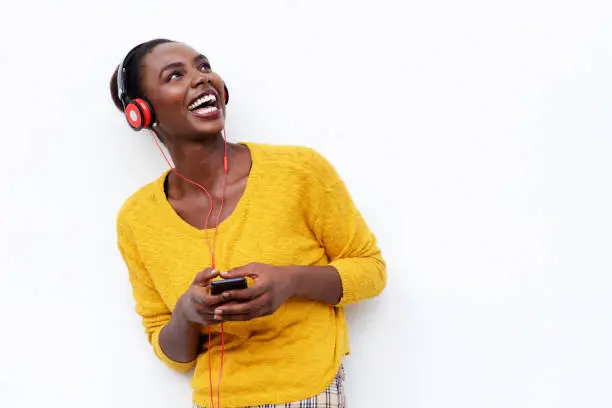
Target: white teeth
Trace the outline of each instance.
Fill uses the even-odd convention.
[[[200,114],[207,114],[219,110],[215,107],[214,106],[210,107],[202,108],[196,110],[197,113]]]
[[[216,102],[216,96],[212,94],[208,94],[200,98],[195,101],[190,105],[188,107],[189,110],[193,110],[199,106],[199,105],[212,101]]]

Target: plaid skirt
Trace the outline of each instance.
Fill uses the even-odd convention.
[[[343,364],[341,366],[336,376],[330,385],[321,393],[306,399],[300,401],[290,402],[282,404],[269,404],[254,406],[242,407],[245,408],[346,408],[346,399],[344,391],[344,384],[343,384],[345,376]],[[200,406],[194,405],[194,408],[207,408]]]

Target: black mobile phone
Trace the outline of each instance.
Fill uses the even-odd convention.
[[[211,295],[217,295],[222,293],[228,290],[243,289],[247,289],[247,280],[243,276],[238,278],[232,278],[219,280],[215,280],[210,283],[211,291]]]

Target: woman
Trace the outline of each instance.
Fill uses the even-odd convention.
[[[251,143],[225,144],[224,136],[227,90],[221,77],[213,72],[207,58],[188,46],[168,40],[153,40],[135,47],[122,63],[119,91],[116,70],[110,83],[113,100],[122,112],[128,105],[127,120],[135,129],[139,118],[168,149],[175,167],[127,198],[117,217],[118,245],[129,273],[137,310],[156,356],[171,368],[184,372],[195,369],[192,381],[194,405],[200,407],[293,406],[345,407],[342,361],[349,349],[343,306],[379,295],[386,283],[386,268],[375,239],[353,203],[344,183],[330,164],[316,151],[304,147],[276,146]],[[211,295],[211,281],[246,276],[249,286]],[[138,119],[129,104],[136,98],[146,103]]]

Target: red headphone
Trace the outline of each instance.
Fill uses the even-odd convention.
[[[124,108],[124,111],[127,121],[131,128],[137,131],[150,128],[155,121],[155,113],[151,104],[145,98],[139,98],[131,99],[127,93],[127,75],[125,66],[130,58],[133,56],[134,50],[138,47],[134,47],[126,56],[118,67],[117,78],[118,96]],[[224,97],[226,106],[229,101],[229,92],[224,82]]]

